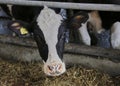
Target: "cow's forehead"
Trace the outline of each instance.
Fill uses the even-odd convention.
[[[50,43],[53,42],[54,42],[54,43],[52,43],[54,45],[55,42],[55,44],[56,44],[58,39],[57,40],[58,31],[60,30],[58,30],[61,24],[62,17],[61,16],[61,15],[55,13],[55,11],[49,8],[45,7],[40,13],[37,19],[37,23],[44,35],[46,43],[48,44],[52,44]]]

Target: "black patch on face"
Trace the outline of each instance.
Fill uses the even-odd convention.
[[[62,60],[63,57],[64,48],[65,40],[65,33],[67,29],[66,28],[66,23],[64,21],[60,26],[58,32],[58,41],[56,47],[58,55]]]
[[[45,41],[45,39],[43,33],[40,29],[38,25],[36,24],[34,27],[34,38],[37,44],[39,51],[40,55],[45,62],[47,61],[48,57],[48,46]]]

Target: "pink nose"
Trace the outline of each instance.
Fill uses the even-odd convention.
[[[50,76],[57,76],[65,72],[65,66],[62,64],[53,64],[51,65],[47,65],[45,69],[45,73]]]
[[[56,74],[54,73],[59,74],[61,69],[61,65],[48,65],[48,70],[49,70],[51,74]]]

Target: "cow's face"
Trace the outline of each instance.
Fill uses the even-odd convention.
[[[61,21],[63,21],[61,16],[60,15],[55,13],[54,10],[53,10],[49,8],[45,7],[40,13],[38,17],[37,18],[36,23],[37,21],[37,25],[34,31],[35,40],[36,40],[39,50],[41,56],[44,62],[44,71],[47,75],[52,76],[57,76],[65,72],[66,68],[65,69],[65,64],[62,59],[63,57],[63,53],[65,38],[65,24]]]

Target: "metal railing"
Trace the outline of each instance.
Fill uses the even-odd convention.
[[[44,6],[45,5],[49,7],[54,7],[68,9],[75,9],[90,10],[94,10],[109,11],[120,11],[120,5],[110,4],[93,4],[79,3],[75,3],[61,2],[56,2],[42,1],[36,1],[22,0],[0,0],[0,3],[3,4],[12,4],[16,5],[14,4],[19,5],[34,6]]]

